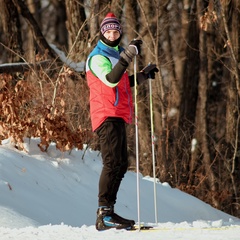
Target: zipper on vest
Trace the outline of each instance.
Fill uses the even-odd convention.
[[[119,101],[119,94],[118,87],[115,87],[115,92],[116,90],[115,95],[116,93],[116,99],[114,105],[115,106],[117,106]]]

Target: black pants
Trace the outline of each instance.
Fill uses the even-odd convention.
[[[99,181],[99,189],[98,200],[99,206],[112,206],[116,203],[117,195],[121,181],[127,171],[128,165],[127,143],[125,123],[122,119],[118,118],[109,118],[97,129],[96,133],[98,134],[100,141],[101,152],[103,161],[103,166]]]

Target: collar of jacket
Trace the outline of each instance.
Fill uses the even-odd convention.
[[[106,56],[110,56],[118,59],[120,58],[120,53],[124,50],[121,46],[111,47],[105,44],[100,40],[99,40],[96,46],[90,54],[89,57],[91,57],[98,54]]]

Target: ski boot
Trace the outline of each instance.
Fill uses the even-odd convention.
[[[99,207],[97,211],[96,229],[100,231],[103,230],[112,229],[110,228],[120,229],[124,229],[128,230],[132,229],[133,226],[135,222],[133,220],[129,220],[125,219],[114,213],[113,208],[114,207]]]

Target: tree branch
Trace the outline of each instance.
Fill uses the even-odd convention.
[[[37,43],[40,48],[44,52],[47,50],[50,57],[55,59],[57,57],[54,52],[49,45],[43,35],[36,21],[25,4],[23,0],[13,0],[14,5],[17,7],[19,14],[20,14],[24,17],[31,29],[33,33],[33,35]]]
[[[34,64],[24,63],[23,62],[19,63],[3,64],[0,65],[0,74],[3,73],[23,72],[27,71],[35,67],[40,68],[45,68],[48,64],[49,66],[50,60],[46,60]]]

